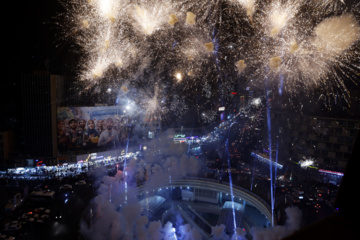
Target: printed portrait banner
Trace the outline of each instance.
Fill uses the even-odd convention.
[[[114,149],[120,145],[124,144],[128,139],[132,137],[134,126],[131,119],[128,115],[124,115],[120,107],[112,106],[103,106],[99,107],[61,107],[57,108],[57,131],[58,151],[61,152],[97,149],[105,150],[108,149]]]

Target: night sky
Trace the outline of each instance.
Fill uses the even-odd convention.
[[[5,50],[8,56],[7,61],[7,69],[13,71],[25,73],[40,70],[47,70],[49,65],[55,69],[60,69],[60,66],[56,67],[51,65],[56,65],[63,64],[66,53],[62,54],[67,51],[61,46],[56,46],[56,40],[55,42],[56,32],[54,18],[61,8],[57,0],[40,0],[38,1],[27,1],[20,4],[12,1],[11,9],[16,11],[15,16],[19,16],[20,21],[16,21],[16,18],[12,20],[13,24],[7,25],[7,31],[10,37],[6,39],[8,42],[7,46],[11,46]],[[44,62],[49,61],[49,63]]]
[[[49,64],[51,71],[60,73],[74,70],[69,65],[69,58],[66,57],[70,56],[68,43],[64,42],[56,42],[56,33],[54,17],[59,13],[64,10],[57,0],[38,0],[36,1],[26,1],[21,3],[12,1],[6,3],[8,11],[12,11],[12,18],[8,18],[4,25],[6,35],[2,38],[5,40],[6,72],[30,72],[34,70],[47,70]],[[357,0],[349,0],[344,1],[349,4],[357,2]],[[45,63],[48,59],[49,63]]]
[[[39,0],[35,1],[16,2],[12,1],[6,3],[8,11],[12,11],[12,18],[8,18],[5,24],[5,31],[6,35],[2,38],[5,40],[5,64],[4,68],[5,72],[5,78],[3,79],[0,94],[0,108],[2,113],[0,119],[0,128],[6,128],[19,127],[21,124],[22,113],[21,112],[21,87],[20,80],[21,74],[39,71],[49,71],[55,74],[69,73],[69,69],[71,65],[68,61],[70,55],[65,46],[56,46],[55,35],[56,32],[53,18],[61,8],[56,0]]]
[[[21,3],[12,1],[6,3],[7,7],[5,9],[12,12],[12,18],[8,17],[5,23],[5,45],[2,46],[5,48],[5,60],[6,64],[4,68],[6,73],[2,84],[1,91],[0,107],[3,114],[0,120],[0,126],[7,125],[5,118],[12,116],[16,118],[21,118],[21,98],[20,77],[22,73],[31,73],[35,71],[49,71],[53,74],[68,75],[73,75],[76,64],[76,56],[70,52],[70,43],[66,42],[56,41],[56,33],[54,17],[63,10],[57,0],[39,0],[35,1],[26,1]],[[350,0],[346,3],[357,2],[356,0]]]
[[[5,27],[5,34],[2,35],[5,40],[5,64],[4,68],[6,73],[2,81],[2,85],[0,93],[0,130],[4,128],[21,128],[23,119],[21,108],[21,74],[25,73],[42,72],[50,72],[51,74],[68,75],[73,74],[76,63],[76,56],[70,52],[70,42],[63,42],[57,46],[56,31],[52,17],[53,18],[61,9],[57,0],[38,0],[34,1],[7,1],[4,11],[4,15],[8,15],[7,12],[11,12],[11,19],[9,16],[4,23]],[[360,0],[349,0],[348,3],[353,2],[357,2]],[[316,109],[310,103],[307,107]],[[347,179],[348,182],[354,183],[353,179]],[[351,203],[347,206],[353,206]],[[352,195],[345,195],[347,197]],[[357,198],[350,198],[354,200]]]

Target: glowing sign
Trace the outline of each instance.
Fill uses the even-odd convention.
[[[181,143],[186,142],[186,138],[181,136],[179,137],[174,137],[173,140],[175,143],[180,142]],[[183,136],[185,136],[184,134]]]
[[[181,137],[179,138],[183,138],[187,135],[183,134],[177,134],[173,137],[177,138]]]
[[[36,165],[37,166],[42,166],[43,165],[43,161],[38,161]]]
[[[218,111],[225,111],[225,107],[220,107],[219,106]]]

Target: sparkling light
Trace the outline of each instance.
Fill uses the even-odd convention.
[[[167,3],[162,4],[158,2],[152,3],[148,3],[144,0],[143,3],[139,5],[135,5],[132,9],[131,13],[131,17],[133,20],[132,25],[141,32],[146,35],[152,35],[156,31],[162,29],[168,21],[171,10],[172,12],[171,4]]]
[[[314,164],[314,160],[312,159],[307,159],[305,160],[300,162],[300,166],[303,168],[306,168],[313,165]]]
[[[167,94],[174,97],[165,98],[164,104],[171,110],[179,109],[180,104],[184,110],[200,101],[198,108],[205,106],[215,109],[217,100],[231,101],[229,94],[238,83],[237,79],[240,75],[243,81],[251,80],[251,87],[263,88],[265,78],[269,83],[269,88],[276,90],[281,89],[281,95],[288,94],[295,97],[304,93],[308,96],[321,92],[319,98],[335,98],[338,102],[338,95],[350,106],[350,93],[346,81],[358,84],[360,45],[359,8],[345,8],[344,2],[340,0],[317,1],[313,0],[295,0],[283,1],[279,0],[259,1],[252,0],[202,1],[146,0],[130,1],[109,0],[61,1],[66,11],[58,22],[62,35],[59,40],[72,41],[75,51],[80,54],[80,61],[77,67],[79,79],[83,81],[86,89],[101,88],[103,83],[124,86],[135,88],[143,84],[150,86],[155,83],[159,86],[168,86]],[[168,77],[175,75],[176,82],[170,83]],[[147,83],[148,74],[157,80]],[[210,109],[198,109],[206,113]],[[168,84],[177,84],[176,89]],[[191,95],[196,95],[200,98],[196,100]]]
[[[182,73],[181,72],[177,72],[175,75],[176,79],[179,81],[181,81],[183,77],[182,78]]]

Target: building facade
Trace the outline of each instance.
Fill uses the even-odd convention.
[[[299,115],[276,111],[271,111],[271,120],[272,146],[278,146],[279,161],[289,161],[298,162],[305,159],[313,159],[317,165],[318,168],[343,172],[351,155],[352,148],[360,128],[360,120],[354,119],[328,118],[326,117]]]
[[[22,75],[21,81],[22,87],[22,101],[24,148],[24,152],[25,156],[38,157],[45,157],[47,158],[55,156],[57,151],[55,142],[52,136],[56,136],[56,118],[55,120],[56,112],[56,83],[58,76],[42,73],[44,74],[28,74]]]
[[[11,154],[11,152],[15,150],[15,138],[14,131],[12,130],[1,130],[0,133],[0,166],[3,166],[8,165],[8,161]]]

